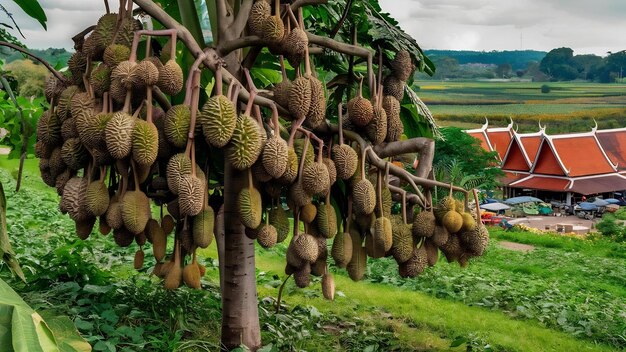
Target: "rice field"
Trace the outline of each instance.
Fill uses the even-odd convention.
[[[478,127],[484,123],[485,117],[489,118],[491,125],[507,125],[511,117],[520,125],[520,131],[536,131],[538,121],[553,122],[548,127],[548,133],[584,131],[595,125],[593,119],[597,121],[600,128],[626,127],[626,84],[606,84],[582,82],[514,82],[492,81],[416,81],[413,86],[419,86],[418,95],[426,103],[442,127],[452,125],[465,128]],[[540,87],[545,84],[550,87],[550,93],[542,93]]]

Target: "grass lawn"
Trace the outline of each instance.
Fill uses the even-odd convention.
[[[333,268],[337,289],[336,301],[332,302],[322,299],[319,278],[307,289],[297,289],[291,278],[286,286],[282,301],[288,305],[278,314],[274,313],[275,298],[284,275],[284,244],[269,250],[257,248],[257,277],[263,340],[282,350],[291,349],[313,351],[345,350],[414,351],[447,351],[484,350],[486,345],[495,351],[610,351],[625,346],[618,338],[625,335],[623,313],[626,309],[626,261],[623,247],[607,241],[584,241],[576,239],[497,231],[486,255],[473,262],[465,269],[442,261],[416,279],[399,279],[395,263],[388,259],[370,260],[366,281],[351,282],[344,270]],[[193,351],[216,350],[219,336],[219,296],[215,244],[200,254],[208,268],[203,291],[181,289],[173,293],[162,290],[157,280],[146,275],[153,261],[148,245],[144,268],[138,273],[132,269],[132,259],[137,247],[120,248],[112,244],[112,239],[95,233],[85,241],[75,240],[72,221],[58,213],[56,192],[39,181],[36,160],[27,160],[23,190],[18,194],[12,192],[11,170],[18,168],[15,162],[0,157],[0,173],[9,204],[8,216],[10,237],[26,272],[34,279],[26,286],[10,278],[0,265],[0,276],[17,289],[32,306],[70,316],[90,343],[104,349],[105,340],[121,348],[169,351],[176,349]],[[534,253],[524,254],[499,248],[497,240],[513,240],[538,246]]]

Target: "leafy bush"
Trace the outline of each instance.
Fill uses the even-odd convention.
[[[626,211],[620,209],[615,214],[607,213],[604,214],[601,221],[596,225],[597,230],[601,232],[605,236],[609,237],[617,242],[622,242],[626,243],[626,227],[624,224],[624,220],[626,220]]]
[[[541,92],[546,94],[549,93],[550,93],[551,89],[549,85],[543,84],[541,87]]]

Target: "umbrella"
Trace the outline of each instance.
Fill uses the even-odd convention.
[[[519,196],[521,197],[516,197],[510,198],[504,201],[504,203],[513,205],[518,204],[530,202],[543,202],[542,200],[534,197],[526,196]]]
[[[579,206],[581,210],[588,211],[592,211],[597,210],[598,206],[594,204],[589,202],[582,202],[577,205]]]
[[[496,203],[500,202],[499,200],[492,198],[486,198],[484,201],[484,203]]]
[[[613,198],[608,198],[604,200],[609,204],[619,204],[621,201],[617,199]]]
[[[599,207],[609,205],[607,204],[611,204],[605,200],[601,199],[597,198],[599,199],[593,200],[595,201],[591,203]]]
[[[485,210],[497,212],[497,211],[510,209],[510,206],[507,205],[502,203],[494,202],[496,203],[489,203],[480,205],[480,208]]]

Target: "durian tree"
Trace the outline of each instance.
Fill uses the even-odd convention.
[[[434,68],[413,39],[402,32],[388,15],[382,13],[376,1],[347,1],[299,0],[295,1],[237,0],[196,1],[207,7],[214,41],[206,45],[195,5],[189,1],[121,0],[115,14],[105,0],[106,13],[93,25],[74,36],[76,50],[65,73],[54,72],[46,82],[46,97],[51,107],[38,122],[36,149],[43,181],[59,191],[60,211],[75,220],[77,236],[86,240],[98,223],[98,232],[112,237],[119,246],[138,246],[133,265],[139,270],[146,265],[144,249],[152,248],[151,273],[162,278],[165,289],[176,289],[183,284],[198,289],[205,269],[197,260],[197,251],[215,242],[218,250],[222,304],[222,346],[228,350],[243,344],[254,350],[261,345],[255,273],[255,240],[265,249],[288,240],[285,272],[301,288],[309,285],[311,275],[321,276],[324,297],[334,299],[334,282],[327,265],[345,268],[353,280],[363,279],[368,258],[394,257],[402,277],[415,277],[437,262],[440,253],[465,267],[469,258],[482,255],[489,237],[477,214],[468,213],[468,191],[432,179],[433,139],[423,136],[429,128],[428,111],[408,85],[415,69],[433,74]],[[433,187],[449,188],[449,195],[434,206],[430,194]],[[414,173],[397,161],[417,153],[420,159]],[[391,211],[394,204],[400,204],[400,215]],[[159,216],[151,215],[154,207],[160,207]]]

